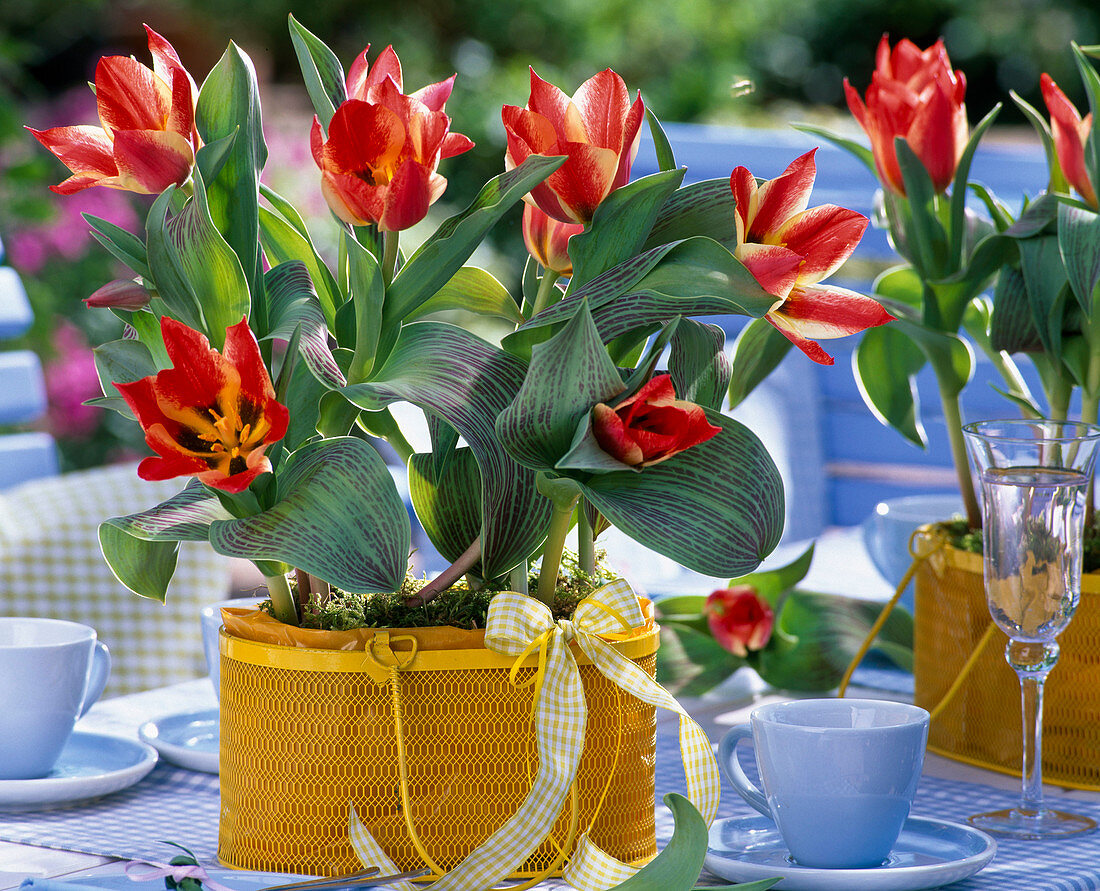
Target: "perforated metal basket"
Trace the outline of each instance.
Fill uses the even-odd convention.
[[[1045,685],[1042,758],[1044,781],[1079,789],[1100,790],[1100,575],[1084,575],[1079,609],[1067,629],[1059,636],[1061,654]],[[982,556],[945,546],[924,560],[916,573],[915,652],[915,702],[931,710],[944,697],[991,622],[983,587]],[[953,697],[930,726],[929,750],[952,758],[1018,776],[1021,768],[1021,717],[1019,680],[1003,658],[1007,637],[998,629]]]
[[[367,670],[366,653],[290,647],[239,639],[223,631],[221,637],[221,812],[218,857],[226,865],[247,869],[338,876],[362,868],[348,840],[349,801],[390,858],[403,870],[425,866],[410,837],[402,813],[392,690]],[[481,647],[435,650],[423,639],[414,660],[401,674],[401,699],[412,821],[431,858],[446,870],[454,866],[516,811],[531,786],[538,767],[531,712],[531,689],[514,686],[507,677],[513,661]],[[581,830],[588,826],[613,768],[609,790],[592,829],[592,840],[618,859],[637,864],[656,854],[654,822],[655,710],[614,686],[576,650],[588,706],[587,736],[578,779]],[[568,834],[568,804],[553,833],[514,875],[535,876],[552,866]],[[659,635],[656,627],[641,636],[613,645],[653,676]],[[532,676],[535,667],[523,667],[517,680]]]

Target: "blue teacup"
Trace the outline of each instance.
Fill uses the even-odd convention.
[[[215,693],[220,701],[220,667],[219,634],[222,623],[221,607],[254,607],[265,598],[246,597],[220,601],[203,607],[200,612],[204,655],[208,671]]]
[[[98,700],[109,678],[111,661],[107,647],[98,640],[94,628],[71,621],[29,617],[1,617],[0,625],[0,716],[0,780],[36,779],[47,776],[57,762],[77,720]]]
[[[897,702],[849,699],[818,699],[773,703],[759,707],[750,714],[750,723],[730,728],[719,744],[719,760],[738,793],[749,805],[775,822],[794,860],[802,866],[821,868],[861,868],[878,866],[887,860],[908,815],[921,773],[930,715],[922,708]],[[736,757],[736,747],[742,739],[752,739],[763,786],[763,792],[748,779]]]

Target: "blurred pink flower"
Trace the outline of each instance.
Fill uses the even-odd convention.
[[[99,409],[84,405],[84,401],[102,395],[92,350],[80,329],[70,322],[61,319],[50,338],[57,357],[45,362],[44,373],[48,402],[47,423],[50,433],[59,438],[78,439],[90,437],[95,431],[100,419]]]

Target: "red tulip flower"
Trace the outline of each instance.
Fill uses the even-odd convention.
[[[267,447],[281,439],[288,429],[288,408],[276,401],[272,382],[263,363],[256,340],[245,320],[227,329],[223,354],[211,348],[206,336],[171,318],[161,317],[161,330],[172,367],[135,382],[115,385],[137,417],[156,456],[143,459],[137,471],[142,480],[159,480],[186,475],[195,476],[206,485],[234,494],[244,491],[257,476],[271,470],[271,461],[264,455]]]
[[[30,132],[71,170],[73,175],[50,189],[61,194],[71,194],[96,185],[144,194],[158,194],[171,185],[180,185],[189,178],[200,142],[194,124],[196,88],[170,43],[146,25],[153,66],[152,70],[131,57],[112,56],[100,58],[95,74],[95,94],[101,126],[77,125]]]
[[[532,204],[525,204],[522,219],[522,232],[525,245],[528,251],[543,267],[560,275],[572,275],[572,262],[567,251],[567,244],[570,237],[584,231],[583,225],[578,223],[567,223],[554,219]]]
[[[567,155],[567,161],[526,197],[552,218],[565,222],[588,224],[601,201],[611,192],[629,182],[630,168],[637,151],[645,108],[639,93],[632,105],[624,80],[610,68],[583,83],[571,99],[556,87],[542,80],[531,69],[531,93],[526,107],[504,106],[502,116],[507,138],[506,167],[511,170],[532,155]]]
[[[1043,97],[1051,117],[1051,129],[1058,162],[1071,186],[1080,194],[1085,201],[1094,207],[1099,206],[1095,185],[1091,181],[1085,159],[1084,148],[1092,128],[1092,113],[1087,114],[1083,119],[1077,109],[1047,73],[1043,73],[1040,78]]]
[[[759,186],[751,173],[744,167],[735,168],[731,177],[731,188],[736,201],[737,257],[754,276],[763,289],[779,298],[765,318],[813,361],[828,365],[834,361],[813,339],[836,338],[889,322],[892,318],[875,300],[849,290],[819,283],[839,268],[855,249],[867,225],[868,219],[855,211],[829,204],[807,209],[816,173],[814,149],[794,161],[782,175]]]
[[[634,395],[613,407],[600,403],[593,408],[592,429],[599,446],[608,454],[625,464],[638,468],[660,463],[685,450],[709,440],[722,429],[710,424],[703,408],[696,404],[676,398],[670,375],[664,374],[653,377]]]
[[[717,642],[726,650],[741,658],[765,647],[771,636],[774,623],[773,609],[758,595],[754,586],[741,585],[732,588],[716,590],[706,598],[704,612],[711,632]]]
[[[411,227],[424,218],[430,206],[444,193],[447,180],[436,172],[440,161],[469,150],[474,144],[464,135],[450,132],[450,119],[443,108],[452,88],[453,77],[407,96],[402,92],[400,62],[390,46],[370,69],[363,51],[348,74],[349,99],[340,105],[329,124],[327,141],[319,120],[315,116],[311,133],[311,152],[322,173],[322,192],[334,215],[352,225],[374,224],[384,231],[399,231]]]
[[[942,193],[950,184],[968,140],[968,125],[964,101],[966,82],[962,71],[953,71],[942,39],[924,51],[905,38],[891,50],[888,38],[884,34],[877,49],[875,70],[864,100],[845,78],[844,85],[849,109],[869,138],[879,178],[893,192],[904,196],[905,189],[894,146],[895,137],[903,137],[927,170],[938,193]]]

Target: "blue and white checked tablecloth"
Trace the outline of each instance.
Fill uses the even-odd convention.
[[[217,778],[160,764],[138,785],[95,802],[57,810],[24,814],[0,814],[0,840],[25,843],[125,858],[163,860],[173,852],[162,843],[171,840],[191,848],[204,862],[214,863],[219,805]],[[959,891],[1022,889],[1037,891],[1081,891],[1100,888],[1100,835],[1092,834],[1054,842],[1000,841],[996,859],[978,875],[952,886]],[[974,812],[1012,805],[1013,795],[997,788],[925,776],[921,783],[913,811],[917,815],[961,821]],[[664,721],[658,728],[657,796],[673,791],[685,792],[684,780],[678,757],[675,724]],[[723,793],[719,816],[747,815],[752,813],[728,787]],[[1100,819],[1100,806],[1090,801],[1059,796],[1057,804]],[[658,839],[661,844],[672,834],[671,816],[663,806],[658,808]],[[559,882],[546,882],[546,889],[565,887]]]

